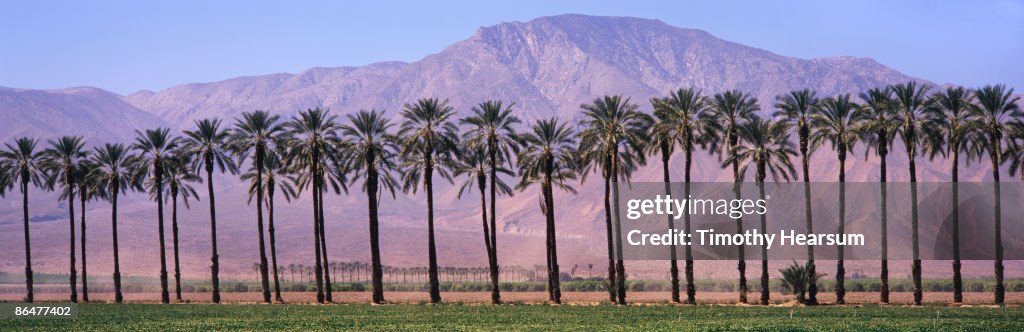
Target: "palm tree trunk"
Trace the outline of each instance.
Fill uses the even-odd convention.
[[[547,230],[548,236],[549,270],[549,280],[552,299],[555,304],[561,304],[560,279],[559,281],[560,273],[557,258],[557,248],[556,233],[552,182],[553,164],[553,160],[548,157],[545,173],[544,185],[542,189],[544,193]]]
[[[746,270],[745,253],[745,249],[743,245],[737,246],[738,252],[738,263],[737,267],[739,274],[739,303],[747,303],[747,296],[748,288],[745,274]],[[733,189],[736,199],[741,199],[741,190],[742,180],[739,174],[739,165],[736,161],[732,163],[734,178],[734,184]],[[735,148],[738,144],[738,136],[731,130],[728,134],[730,146],[730,154],[732,159],[735,160]],[[743,229],[742,218],[736,218],[737,234],[743,234]]]
[[[674,244],[670,246],[670,264],[671,286],[671,298],[673,303],[680,303],[680,297],[679,272],[677,258],[676,247]],[[662,143],[661,146],[663,173],[663,179],[665,192],[667,196],[671,195],[670,177],[669,168],[670,153],[667,143]],[[675,230],[674,220],[674,216],[668,214],[667,218],[668,224],[668,228],[670,232]]]
[[[165,304],[170,303],[168,285],[168,275],[166,257],[164,220],[163,207],[163,176],[162,167],[157,159],[153,164],[154,171],[156,174],[156,181],[158,210],[158,228],[161,268],[160,274],[161,288],[161,302]]]
[[[620,214],[618,175],[618,155],[617,149],[613,151],[612,160],[612,187],[614,210],[613,214],[616,238],[616,276],[618,280],[616,284],[618,288],[617,297],[617,304],[622,305],[626,305],[626,278],[622,250],[622,234]]]
[[[491,255],[490,269],[492,288],[492,304],[501,304],[499,281],[499,267],[497,253],[497,248],[496,235],[497,231],[496,222],[496,201],[497,193],[496,189],[497,177],[497,156],[497,151],[496,144],[492,138],[489,143],[490,173],[491,186],[490,191],[490,229],[491,233],[490,244]]]
[[[430,282],[429,280],[430,289],[429,291],[432,304],[438,304],[441,300],[439,286],[437,256],[435,240],[434,219],[434,207],[432,177],[433,170],[432,159],[432,150],[428,147],[426,155],[426,163],[424,175],[424,185],[426,190],[428,209],[428,255]]]
[[[760,281],[761,290],[760,305],[768,305],[770,300],[770,289],[768,269],[768,253],[767,244],[762,244],[761,251],[761,274]],[[759,161],[757,167],[758,176],[757,180],[759,193],[759,197],[762,201],[766,199],[765,190],[765,166],[764,161]],[[760,219],[761,229],[764,234],[768,234],[766,216],[766,214],[761,214]]]
[[[74,203],[75,199],[74,190],[74,186],[70,179],[71,175],[65,174],[65,185],[69,188],[68,197],[69,229],[70,238],[69,247],[70,271],[69,277],[70,293],[70,301],[74,303],[78,303],[77,288],[76,249],[75,232],[75,222]]]
[[[909,166],[911,183],[911,201],[912,237],[912,252],[913,258],[912,269],[913,289],[914,305],[921,306],[922,297],[921,262],[919,252],[918,211],[917,193],[917,182],[916,167],[914,147],[914,139],[909,139],[910,143],[906,143],[908,146]],[[912,132],[910,137],[914,137]]]
[[[881,263],[880,280],[881,286],[880,299],[882,303],[889,303],[889,289],[888,266],[887,224],[887,161],[885,150],[888,144],[884,139],[885,134],[881,134],[879,146],[880,156],[880,179],[881,201],[880,209],[881,217]]]
[[[269,216],[268,220],[270,243],[271,261],[273,273],[274,291],[274,297],[276,302],[283,303],[283,299],[281,295],[276,250],[276,245],[275,226],[274,219],[275,215],[274,210],[274,190],[275,183],[268,181],[268,202]]]
[[[799,128],[800,146],[800,150],[802,162],[802,172],[804,185],[805,221],[807,234],[813,234],[812,197],[809,175],[809,152],[808,148],[809,128],[804,120]],[[816,282],[808,283],[807,292],[807,299],[805,303],[809,305],[815,305],[818,303],[817,298],[818,288]],[[807,262],[809,275],[816,275],[816,265],[814,259],[814,246],[807,246]]]
[[[371,151],[367,157],[367,191],[369,219],[371,259],[373,279],[372,283],[373,289],[373,303],[378,304],[385,303],[384,295],[379,240],[379,222],[377,197],[378,187],[378,175],[374,166],[375,160],[375,156]]]
[[[994,225],[995,231],[995,254],[994,269],[996,284],[994,292],[995,303],[999,305],[1004,304],[1005,298],[1004,276],[1003,255],[1003,248],[1001,232],[1001,188],[999,166],[1002,162],[1001,155],[1002,153],[1000,141],[995,135],[990,135],[990,158],[992,162],[994,201],[994,216],[995,221]]]
[[[844,233],[845,225],[845,162],[846,146],[840,143],[839,148],[840,173],[839,171],[839,207],[838,234]],[[843,246],[837,246],[837,267],[835,292],[837,299],[836,304],[845,304],[845,294],[846,292],[844,283],[845,279],[844,250]]]
[[[314,267],[315,275],[315,281],[317,292],[316,294],[317,302],[323,304],[325,299],[324,296],[321,253],[320,238],[319,215],[320,211],[319,207],[320,203],[318,193],[320,184],[316,181],[312,181],[312,186],[311,190],[313,201],[313,215],[315,259]],[[311,174],[315,173],[312,168],[315,166],[311,166]],[[314,151],[314,160],[317,159],[315,153]]]
[[[685,271],[687,295],[687,304],[696,304],[695,298],[696,288],[695,288],[693,260],[691,244],[685,247],[685,256],[686,262]],[[685,169],[684,173],[685,181],[685,197],[690,197],[690,188],[692,165],[692,154],[693,150],[692,133],[687,132],[685,145],[686,153]],[[684,226],[686,234],[691,234],[691,215],[688,213],[684,213]]]
[[[219,260],[217,243],[216,209],[214,187],[212,174],[214,167],[211,153],[207,153],[204,159],[207,176],[207,183],[209,200],[210,216],[211,240],[211,272],[212,294],[212,301],[215,303],[220,303],[219,270]]]
[[[255,155],[255,161],[257,172],[257,212],[258,240],[258,247],[260,260],[259,265],[259,272],[263,298],[263,303],[271,303],[268,269],[268,264],[266,254],[263,217],[263,207],[261,203],[264,202],[264,187],[262,182],[264,169],[264,147],[258,144]]]
[[[324,200],[323,196],[324,188],[323,174],[318,174],[317,179],[320,183],[318,195],[319,195],[319,214],[318,221],[321,251],[323,261],[322,265],[324,278],[325,299],[328,303],[333,302],[333,289],[330,277],[330,265],[328,256],[328,252],[326,244],[326,232],[325,225]]]
[[[952,262],[953,271],[954,303],[962,303],[962,284],[959,235],[959,192],[958,175],[959,153],[958,144],[955,140],[951,140],[953,151],[952,181],[953,187],[952,191],[953,223],[953,264]]]
[[[492,282],[491,286],[492,290],[492,304],[499,304],[500,302],[496,292],[497,288],[494,277],[494,272],[496,272],[496,268],[494,265],[494,253],[491,241],[491,234],[493,230],[488,226],[488,218],[486,190],[486,175],[480,173],[477,177],[478,188],[481,196],[480,198],[483,232],[485,243],[485,250],[487,251],[489,270],[491,272]]]
[[[176,299],[178,302],[182,302],[181,289],[181,278],[179,258],[179,244],[178,237],[177,214],[178,209],[177,208],[177,189],[172,188],[172,235],[174,254],[174,261],[175,275],[174,273],[176,288]]]
[[[112,215],[111,219],[112,223],[112,238],[113,250],[114,268],[113,279],[115,290],[115,302],[119,304],[123,302],[123,297],[121,283],[121,278],[119,264],[119,256],[118,233],[117,222],[118,200],[118,189],[115,184],[112,189]]]
[[[27,174],[22,174],[21,188],[23,195],[23,222],[25,251],[25,259],[26,263],[25,267],[26,293],[25,302],[30,303],[34,302],[33,279],[33,274],[31,260],[31,249],[30,240],[29,223],[28,176]]]
[[[80,234],[81,248],[82,274],[81,273],[82,289],[82,301],[89,302],[87,280],[86,242],[86,196],[84,191],[80,190],[80,197],[81,219],[80,226],[81,236]]]
[[[616,302],[618,291],[616,285],[617,280],[616,275],[615,263],[614,236],[611,213],[610,192],[610,163],[609,158],[606,158],[604,170],[604,208],[607,233],[608,261],[608,281],[609,301],[613,303]]]

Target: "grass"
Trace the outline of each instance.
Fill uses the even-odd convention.
[[[735,330],[768,331],[818,330],[885,331],[889,330],[1016,331],[1024,330],[1024,307],[999,308],[987,307],[881,307],[877,306],[845,307],[753,307],[719,306],[632,306],[620,307],[608,305],[590,306],[507,305],[501,306],[448,304],[438,305],[388,305],[384,306],[356,305],[229,305],[183,304],[172,305],[144,304],[115,305],[109,304],[85,304],[79,306],[79,316],[73,320],[0,320],[0,330],[181,330],[432,330]]]

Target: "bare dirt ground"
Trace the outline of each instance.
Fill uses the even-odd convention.
[[[608,301],[608,294],[601,292],[563,292],[563,303],[584,305],[597,304]],[[443,292],[442,301],[472,304],[490,303],[490,292]],[[653,304],[668,303],[671,294],[662,292],[629,292],[626,300],[632,303]],[[736,304],[739,296],[735,293],[717,292],[697,292],[697,301],[701,304]],[[502,292],[503,302],[544,303],[547,299],[547,292]],[[425,292],[386,292],[385,297],[389,303],[426,303],[430,296]],[[334,292],[333,297],[334,303],[346,304],[351,303],[369,303],[371,296],[371,292]],[[246,293],[222,293],[222,303],[259,303],[262,299],[261,293],[250,292]],[[849,305],[878,303],[879,294],[871,292],[847,293],[846,300]],[[286,303],[315,303],[315,292],[286,292],[281,294]],[[964,293],[964,305],[990,305],[993,301],[993,293]],[[131,303],[155,303],[160,301],[160,293],[125,293],[125,301]],[[952,304],[952,293],[926,293],[924,297],[925,304]],[[183,303],[211,303],[210,293],[183,293]],[[907,305],[912,303],[913,296],[910,292],[891,293],[891,303],[895,305]],[[69,295],[58,293],[40,293],[36,295],[36,301],[67,301]],[[1006,303],[1010,305],[1024,305],[1024,292],[1012,292],[1006,294]],[[94,302],[113,302],[113,293],[90,293],[90,300]],[[794,297],[772,292],[772,304],[781,304],[790,301]],[[21,301],[23,294],[8,293],[0,295],[0,301]],[[830,304],[835,302],[835,295],[831,293],[821,293],[818,298],[821,303]],[[760,293],[749,293],[748,298],[751,302],[759,300]],[[171,296],[173,302],[174,295],[172,291]]]

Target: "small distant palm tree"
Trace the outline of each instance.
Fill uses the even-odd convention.
[[[195,155],[193,166],[197,174],[201,168],[205,170],[210,214],[211,244],[211,267],[212,301],[220,304],[219,259],[217,244],[216,205],[213,178],[213,172],[216,167],[222,173],[229,172],[233,174],[237,174],[237,167],[230,156],[227,147],[229,135],[229,131],[220,129],[221,121],[217,119],[204,119],[195,121],[195,130],[184,130],[185,138],[182,148]]]
[[[521,120],[512,114],[512,108],[514,104],[505,105],[501,100],[497,101],[486,101],[472,108],[473,115],[463,119],[460,122],[471,126],[466,136],[468,145],[479,148],[485,149],[491,185],[490,194],[490,233],[485,229],[485,243],[488,247],[489,263],[491,279],[492,303],[500,304],[499,269],[497,255],[496,198],[498,194],[499,185],[498,173],[503,164],[511,167],[513,154],[518,153],[519,149],[515,127]],[[505,193],[512,196],[512,190]]]
[[[555,118],[537,121],[528,132],[521,135],[522,149],[518,155],[517,162],[520,178],[517,189],[524,190],[532,184],[540,184],[542,196],[541,208],[546,220],[546,236],[548,270],[549,300],[557,304],[561,303],[561,297],[557,256],[553,187],[557,186],[564,191],[575,194],[577,192],[567,182],[576,179],[576,144],[573,131],[564,123],[560,122]]]
[[[858,105],[850,101],[850,94],[822,99],[820,111],[811,118],[810,126],[816,130],[810,136],[812,150],[827,143],[836,151],[839,162],[839,226],[838,233],[845,233],[845,193],[846,161],[848,153],[852,153],[855,146],[861,137],[863,116]],[[843,246],[838,246],[837,267],[835,292],[838,304],[845,304],[845,267]]]
[[[274,148],[284,132],[284,128],[279,121],[279,116],[258,110],[253,112],[246,112],[242,114],[242,118],[236,119],[235,127],[232,131],[229,140],[232,149],[240,163],[248,154],[252,154],[252,163],[256,169],[258,178],[263,178],[265,159],[268,151]],[[271,303],[267,258],[266,254],[263,217],[263,204],[257,204],[257,214],[258,246],[260,260],[259,265],[260,282],[262,289],[264,303]],[[257,202],[263,202],[264,191],[262,182],[257,182]]]
[[[888,237],[887,198],[888,194],[887,179],[887,156],[895,140],[900,125],[897,115],[894,111],[892,92],[891,88],[874,88],[858,95],[863,102],[860,111],[863,115],[863,138],[867,146],[865,150],[865,160],[873,148],[880,161],[880,227],[881,247],[880,280],[881,285],[880,294],[880,302],[889,304],[888,251]]]
[[[163,188],[167,171],[171,166],[174,158],[173,154],[180,144],[179,138],[171,137],[167,128],[159,128],[154,130],[147,130],[143,132],[136,131],[136,141],[131,148],[139,152],[139,161],[136,165],[135,181],[141,182],[143,178],[152,177],[152,188]],[[163,190],[155,189],[155,198],[158,208],[158,227],[161,270],[160,274],[161,286],[161,301],[166,304],[170,302],[168,287],[168,282],[164,228]]]
[[[995,294],[995,304],[1004,304],[1005,298],[1001,213],[1000,175],[999,168],[1004,160],[1002,146],[1013,123],[1019,123],[1024,118],[1024,114],[1018,105],[1019,97],[1013,95],[1013,88],[1008,89],[1003,85],[988,85],[974,91],[974,96],[977,102],[977,107],[972,108],[974,116],[978,118],[981,133],[988,142],[984,145],[990,157],[993,177],[995,228],[995,256],[994,269],[996,281]]]
[[[362,190],[367,193],[370,237],[373,294],[372,301],[377,304],[384,303],[383,276],[381,261],[379,234],[379,202],[381,193],[380,188],[390,192],[394,199],[397,182],[393,176],[398,167],[396,158],[399,148],[396,142],[397,138],[389,132],[392,125],[384,116],[383,112],[371,111],[361,111],[348,117],[350,124],[341,126],[340,133],[344,141],[342,145],[343,153],[347,158],[343,160],[343,168],[350,170],[352,175],[351,180],[363,179]]]
[[[35,151],[39,140],[26,137],[15,139],[15,144],[5,143],[6,150],[0,152],[0,159],[7,163],[7,177],[11,184],[18,182],[22,194],[23,226],[24,232],[25,254],[26,302],[30,303],[34,301],[33,282],[29,225],[29,183],[41,188],[44,184],[42,180],[45,171],[41,166],[43,154]]]
[[[736,146],[734,151],[730,153],[731,157],[724,162],[725,166],[736,164],[744,164],[739,170],[742,177],[752,164],[756,168],[755,178],[758,184],[759,196],[762,200],[766,199],[765,190],[765,181],[767,174],[771,173],[774,183],[783,180],[788,181],[796,176],[796,171],[790,159],[796,152],[788,137],[789,123],[784,121],[763,120],[759,118],[755,118],[738,126],[737,133],[742,143]],[[770,293],[768,269],[768,253],[767,246],[763,245],[761,249],[761,290],[760,305],[768,305],[770,298]],[[765,213],[760,215],[761,231],[767,233],[767,222]]]
[[[201,182],[201,178],[190,170],[191,156],[188,152],[179,149],[172,152],[172,156],[166,164],[164,183],[163,187],[157,187],[153,177],[146,184],[151,197],[155,199],[156,191],[163,191],[164,197],[171,202],[172,210],[172,236],[174,263],[175,293],[175,298],[178,302],[182,302],[181,289],[181,275],[179,253],[178,216],[178,197],[182,198],[186,208],[189,208],[189,197],[198,199],[197,192],[191,184]]]
[[[717,124],[707,111],[707,102],[700,92],[691,88],[682,88],[670,93],[669,97],[652,99],[651,101],[657,121],[651,126],[650,141],[647,147],[647,154],[660,154],[661,156],[666,194],[670,194],[670,184],[669,159],[679,144],[685,155],[684,179],[685,185],[683,197],[689,196],[694,146],[698,144],[703,147],[716,136],[708,134],[717,129]],[[695,296],[696,290],[693,278],[693,260],[691,247],[686,245],[684,249],[687,304],[695,304]],[[671,257],[670,272],[672,276],[672,301],[680,302],[679,282],[676,250],[674,244],[671,248]],[[684,232],[690,234],[691,230],[690,215],[684,214]],[[671,216],[667,219],[670,230],[675,228],[674,220]]]
[[[264,203],[268,210],[268,229],[270,241],[271,269],[273,271],[274,293],[275,302],[284,302],[281,294],[276,251],[275,218],[275,194],[279,189],[286,201],[290,202],[297,194],[292,184],[295,180],[283,163],[281,157],[284,151],[274,151],[267,153],[264,159],[264,169],[262,181],[258,181],[256,167],[250,167],[249,171],[241,175],[241,180],[249,182],[248,194],[249,204],[257,195],[257,191],[262,187],[264,191]]]
[[[630,99],[616,95],[597,98],[590,104],[582,104],[584,118],[580,124],[584,129],[579,133],[580,147],[604,147],[599,152],[609,159],[614,224],[616,237],[615,246],[616,256],[616,269],[617,303],[621,305],[626,304],[625,269],[622,254],[622,241],[619,194],[619,177],[627,177],[631,173],[627,171],[620,172],[620,165],[635,163],[641,165],[645,164],[646,156],[643,152],[648,139],[648,132],[652,122],[651,117],[638,111],[638,105],[630,103]]]
[[[949,87],[944,92],[934,94],[931,98],[929,111],[932,118],[932,127],[941,130],[940,134],[931,135],[933,144],[929,144],[932,159],[939,154],[946,158],[952,157],[951,175],[952,187],[952,233],[954,303],[962,303],[963,295],[959,239],[959,170],[961,152],[968,154],[964,164],[970,163],[972,156],[977,155],[976,149],[980,146],[977,141],[977,136],[978,123],[971,112],[972,106],[970,92],[962,87]]]
[[[819,106],[819,98],[814,90],[804,89],[789,92],[788,94],[777,96],[775,105],[776,111],[772,116],[787,119],[797,129],[799,141],[799,149],[801,158],[804,193],[804,205],[806,232],[813,235],[812,196],[809,175],[810,158],[813,151],[809,149],[810,133],[810,120],[817,113]],[[801,299],[803,303],[814,305],[818,303],[816,295],[818,291],[816,283],[811,283],[806,286],[806,293],[801,292]],[[816,275],[816,265],[814,261],[814,246],[807,246],[807,263],[805,264],[809,274]],[[808,295],[805,301],[803,294]]]
[[[421,182],[427,197],[428,251],[431,303],[437,303],[441,301],[439,286],[437,257],[434,230],[434,218],[433,177],[435,170],[443,178],[451,182],[450,168],[452,161],[452,155],[457,153],[457,129],[452,120],[455,114],[453,108],[448,105],[446,101],[440,102],[436,99],[421,99],[414,104],[405,104],[402,113],[403,121],[397,136],[402,140],[401,145],[402,166],[405,170],[402,177],[403,190],[415,193]]]
[[[906,82],[908,83],[893,85],[888,88],[894,92],[894,100],[893,105],[900,125],[898,131],[904,144],[908,158],[908,167],[910,175],[911,189],[912,253],[913,257],[912,270],[914,305],[921,305],[923,295],[921,263],[919,247],[918,222],[918,205],[916,156],[919,154],[918,149],[921,144],[925,142],[926,134],[930,132],[928,128],[928,116],[927,112],[928,104],[927,94],[931,87],[925,84],[920,85],[916,82]]]
[[[714,95],[713,99],[709,101],[712,116],[721,128],[719,141],[723,142],[719,155],[720,160],[734,158],[733,154],[739,143],[738,129],[741,124],[753,120],[760,109],[756,98],[737,90],[732,90]],[[739,303],[746,303],[748,288],[746,280],[746,267],[744,247],[738,245],[739,297]],[[739,163],[732,163],[734,179],[734,195],[738,200],[741,194],[740,190],[743,179],[739,171]],[[742,219],[737,217],[737,234],[743,233]]]
[[[290,170],[297,178],[297,192],[303,191],[309,186],[313,201],[314,250],[316,262],[312,268],[315,272],[318,303],[332,302],[332,289],[329,277],[327,251],[324,231],[323,196],[324,188],[330,178],[325,177],[328,166],[334,161],[339,140],[336,133],[338,126],[334,116],[327,110],[316,108],[301,112],[284,125],[287,131],[282,144],[286,146],[287,154],[285,160]],[[337,187],[335,182],[329,183]]]
[[[75,230],[75,220],[74,205],[76,197],[75,190],[80,163],[87,157],[83,138],[78,136],[64,136],[54,140],[48,141],[51,147],[43,151],[40,167],[48,173],[46,187],[53,188],[59,184],[61,191],[60,197],[67,200],[69,217],[69,231],[70,239],[69,246],[70,268],[69,276],[70,294],[70,301],[77,303],[77,282]]]
[[[114,270],[113,277],[115,292],[115,303],[123,302],[119,257],[117,217],[118,213],[118,200],[120,193],[130,190],[141,190],[140,183],[132,181],[134,169],[139,161],[136,156],[130,155],[128,149],[122,144],[108,144],[95,148],[91,161],[96,165],[95,174],[101,191],[106,193],[105,197],[111,202],[112,210],[111,216]]]

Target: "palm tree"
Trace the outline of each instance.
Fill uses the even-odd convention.
[[[78,172],[78,183],[81,212],[80,231],[82,272],[81,276],[82,290],[82,300],[89,303],[86,245],[86,205],[87,201],[104,197],[106,193],[96,173],[97,166],[91,159],[91,155],[90,158],[82,161],[79,165]]]
[[[887,156],[895,139],[896,134],[900,127],[897,115],[893,110],[893,103],[892,90],[888,88],[874,88],[858,95],[863,102],[860,109],[863,114],[863,125],[866,144],[865,159],[872,148],[880,159],[880,217],[881,257],[880,280],[881,284],[880,299],[881,303],[889,303],[888,253],[887,197],[888,190],[887,183]]]
[[[363,179],[362,190],[367,193],[370,237],[373,295],[372,301],[377,304],[384,303],[383,282],[379,238],[379,207],[380,187],[391,192],[393,199],[395,195],[395,187],[397,183],[392,174],[397,170],[396,157],[398,149],[395,138],[389,131],[392,125],[384,116],[383,112],[371,111],[360,111],[356,114],[348,116],[350,124],[342,126],[340,131],[343,138],[343,155],[348,156],[344,161],[343,168],[350,170],[352,174],[351,181]]]
[[[132,189],[136,190],[140,189],[139,183],[131,181],[133,170],[139,161],[137,157],[130,154],[123,144],[107,144],[102,147],[95,148],[92,161],[96,166],[95,173],[102,191],[107,193],[107,197],[112,205],[112,212],[111,216],[114,270],[113,279],[115,290],[115,302],[119,304],[123,301],[119,263],[118,228],[117,223],[118,199],[120,193]]]
[[[512,114],[513,103],[506,106],[500,101],[486,101],[472,108],[473,115],[463,119],[459,122],[472,126],[466,136],[470,146],[485,148],[491,185],[490,196],[490,234],[486,226],[484,235],[487,239],[491,280],[492,296],[492,303],[500,304],[499,273],[499,266],[497,258],[496,198],[498,194],[499,184],[498,173],[501,168],[498,161],[510,167],[512,163],[512,156],[520,151],[514,126],[520,123],[520,119]],[[510,190],[503,194],[513,195]]]
[[[788,120],[797,128],[799,140],[799,147],[801,159],[804,194],[804,205],[806,230],[807,234],[813,234],[812,197],[809,175],[810,156],[813,151],[809,149],[810,127],[810,119],[818,111],[819,101],[814,90],[807,89],[791,91],[787,94],[776,97],[774,117],[782,117]],[[814,262],[814,246],[807,246],[807,261],[806,266],[810,275],[816,275],[816,266]],[[807,300],[801,301],[813,305],[818,304],[816,295],[818,291],[816,283],[810,283],[807,287]]]
[[[919,251],[918,218],[917,181],[916,160],[918,145],[924,141],[924,134],[930,132],[927,128],[927,95],[931,87],[925,84],[920,85],[916,82],[906,82],[908,83],[894,85],[890,87],[895,97],[893,104],[900,127],[898,131],[904,143],[909,163],[908,167],[910,172],[911,192],[912,247],[913,260],[912,267],[912,276],[914,288],[914,305],[921,305],[922,297],[921,263]]]
[[[737,90],[716,94],[710,102],[711,115],[722,129],[720,141],[724,143],[719,153],[719,159],[728,154],[724,159],[734,158],[733,153],[739,144],[738,127],[742,124],[752,120],[757,117],[756,113],[760,110],[756,98]],[[738,246],[739,295],[739,302],[743,303],[747,302],[746,264],[743,246]],[[734,195],[739,199],[742,180],[737,162],[732,164],[734,179]],[[737,234],[743,233],[742,218],[736,218]]]
[[[959,181],[958,177],[961,152],[970,153],[964,163],[970,163],[972,149],[978,146],[976,139],[977,124],[971,111],[972,106],[970,92],[962,87],[949,87],[944,92],[934,94],[931,98],[929,111],[933,122],[933,127],[941,130],[941,136],[934,140],[937,144],[931,144],[931,158],[940,153],[945,157],[952,155],[951,179],[952,183],[952,202],[951,200],[953,223],[952,227],[953,273],[954,303],[962,303],[963,294],[959,241]]]
[[[279,116],[270,114],[265,111],[258,110],[253,112],[244,112],[241,119],[236,119],[235,129],[231,132],[229,140],[231,148],[240,162],[251,152],[253,156],[252,162],[256,169],[258,178],[263,178],[265,160],[268,149],[273,149],[285,129],[278,121]],[[257,204],[257,223],[260,264],[259,271],[264,303],[271,303],[268,275],[268,264],[266,255],[262,204]],[[264,202],[264,192],[262,182],[257,182],[257,202]]]
[[[471,191],[475,185],[480,193],[481,212],[485,243],[485,247],[488,252],[489,264],[489,272],[491,272],[492,304],[500,304],[500,298],[494,276],[498,267],[490,263],[494,263],[492,236],[497,229],[488,224],[486,192],[488,176],[491,172],[487,151],[482,147],[467,147],[462,153],[462,158],[456,162],[453,168],[453,176],[457,177],[465,174],[468,179],[459,187],[458,198]],[[491,184],[496,187],[495,194],[512,195],[513,189],[503,181],[495,177],[498,181]],[[499,163],[495,172],[507,176],[514,176],[513,172]]]
[[[336,156],[336,150],[339,140],[336,132],[338,126],[333,115],[327,110],[317,108],[300,112],[298,116],[285,124],[287,131],[284,144],[287,148],[286,163],[292,172],[297,175],[298,191],[303,191],[309,185],[313,200],[314,251],[316,262],[313,267],[316,279],[317,299],[319,303],[332,301],[332,291],[327,269],[328,263],[323,223],[323,205],[322,196],[328,162]]]
[[[78,136],[64,136],[57,139],[48,141],[51,147],[43,151],[40,167],[47,172],[47,188],[53,188],[58,182],[62,188],[61,197],[67,200],[68,204],[70,240],[69,244],[70,270],[69,276],[70,294],[70,301],[77,303],[77,277],[75,245],[75,215],[74,210],[75,190],[79,164],[87,157],[83,138]]]
[[[584,118],[580,123],[585,129],[580,132],[580,146],[585,147],[600,146],[605,148],[602,152],[609,158],[614,224],[614,233],[618,235],[615,242],[616,260],[616,268],[617,304],[626,304],[625,272],[622,249],[619,191],[619,178],[629,176],[628,172],[619,173],[619,165],[634,162],[643,166],[646,157],[643,153],[652,119],[647,115],[637,111],[638,105],[630,103],[630,99],[615,95],[595,99],[592,104],[584,104],[580,106],[584,111]]]
[[[846,164],[847,154],[852,152],[861,135],[863,117],[863,113],[859,111],[859,106],[851,102],[849,93],[835,97],[831,97],[821,100],[820,111],[812,116],[810,124],[815,130],[810,137],[811,148],[814,149],[826,143],[831,144],[832,149],[836,151],[840,165],[839,170],[839,226],[838,233],[845,233],[845,190]],[[845,272],[844,251],[842,246],[838,246],[836,282],[835,290],[837,304],[845,304]]]
[[[283,163],[281,157],[284,151],[272,151],[267,153],[264,159],[264,170],[262,179],[258,178],[258,170],[254,167],[250,167],[249,171],[241,175],[241,180],[250,182],[248,190],[250,203],[257,194],[257,190],[264,189],[264,203],[268,209],[268,229],[270,241],[271,268],[273,272],[274,296],[275,301],[280,303],[284,302],[281,295],[276,250],[274,199],[276,190],[280,190],[284,198],[289,202],[298,194],[292,185],[295,180]]]
[[[540,120],[533,125],[530,131],[521,135],[523,148],[517,156],[520,179],[517,189],[523,190],[532,184],[540,183],[543,200],[540,205],[546,219],[548,279],[549,300],[557,304],[561,304],[561,297],[557,256],[553,186],[557,186],[564,191],[575,194],[576,192],[567,182],[576,178],[576,155],[574,133],[565,123],[560,122],[555,118]]]
[[[427,197],[428,249],[431,303],[437,303],[441,300],[440,295],[434,229],[433,173],[436,169],[441,177],[451,182],[451,177],[448,171],[453,154],[457,153],[457,128],[451,120],[455,114],[452,107],[448,106],[447,101],[440,102],[436,99],[419,99],[416,104],[407,104],[403,107],[402,116],[405,120],[401,125],[398,136],[402,141],[401,146],[402,165],[405,171],[402,177],[403,190],[415,193],[421,182]]]
[[[38,187],[43,186],[42,177],[45,172],[41,167],[42,152],[35,152],[38,140],[26,137],[15,139],[14,145],[5,142],[6,151],[0,151],[0,160],[4,160],[10,166],[7,172],[11,184],[18,181],[22,194],[23,226],[24,232],[25,254],[26,295],[25,301],[29,303],[34,301],[33,282],[33,274],[31,266],[31,253],[29,223],[29,201],[28,196],[30,183]]]
[[[670,194],[670,185],[669,160],[677,145],[681,145],[686,157],[684,176],[685,182],[684,197],[689,197],[694,145],[699,144],[703,146],[715,137],[707,133],[717,129],[716,124],[707,111],[707,102],[700,92],[690,88],[682,88],[670,93],[669,97],[651,100],[657,122],[651,127],[650,142],[647,147],[647,154],[661,154],[666,194]],[[693,260],[691,246],[684,246],[687,304],[695,304],[695,286],[693,278]],[[679,303],[679,282],[676,250],[674,244],[671,248],[671,259],[670,270],[672,281],[672,300]],[[684,233],[691,233],[690,215],[684,214]],[[674,218],[668,217],[669,229],[675,229]]]
[[[202,166],[206,173],[206,181],[209,200],[211,239],[211,269],[212,299],[214,303],[220,303],[219,270],[219,256],[217,246],[216,206],[213,179],[213,172],[216,166],[222,173],[229,172],[233,174],[237,174],[237,168],[227,149],[227,141],[230,133],[226,130],[220,130],[221,121],[217,119],[203,119],[195,122],[195,130],[184,130],[185,138],[182,147],[199,158],[193,159],[193,166],[197,174]]]
[[[155,196],[156,191],[163,191],[166,198],[171,201],[172,209],[172,236],[174,263],[175,293],[177,302],[182,302],[181,289],[181,277],[179,253],[178,218],[178,197],[182,198],[186,208],[189,208],[189,197],[198,198],[196,191],[191,184],[200,182],[201,178],[189,169],[189,165],[193,163],[190,155],[187,151],[179,149],[172,152],[172,156],[166,164],[164,187],[158,187],[151,181],[147,184],[151,196]]]
[[[139,161],[135,177],[136,181],[146,177],[152,177],[152,188],[163,188],[166,174],[173,162],[173,154],[180,144],[180,139],[169,136],[169,128],[159,128],[155,130],[147,130],[143,132],[136,131],[136,143],[132,144],[132,149],[137,150]],[[161,267],[160,277],[161,283],[161,303],[169,303],[168,281],[164,235],[163,190],[155,189],[155,197],[158,207],[158,227]]]
[[[1003,304],[1005,299],[1003,251],[1001,228],[1001,214],[1000,177],[999,166],[1004,162],[1002,144],[1013,122],[1019,122],[1024,115],[1018,105],[1019,97],[1013,95],[1013,90],[1001,85],[985,86],[974,91],[974,96],[977,101],[977,107],[972,108],[974,116],[978,117],[981,134],[987,139],[986,147],[990,158],[993,177],[995,228],[995,255],[994,270],[996,279],[995,296],[995,304]]]
[[[737,133],[742,143],[735,148],[730,158],[726,160],[723,166],[741,163],[740,174],[745,175],[748,168],[753,164],[757,170],[755,176],[758,186],[760,200],[765,200],[765,180],[770,172],[774,182],[782,180],[788,181],[796,176],[796,171],[789,157],[797,155],[788,137],[789,123],[785,120],[779,121],[763,120],[759,118],[755,118],[738,126]],[[768,255],[767,246],[762,245],[761,252],[761,290],[760,305],[768,305],[770,299],[769,294]],[[767,227],[766,214],[761,214],[760,218],[762,231],[767,233]]]

